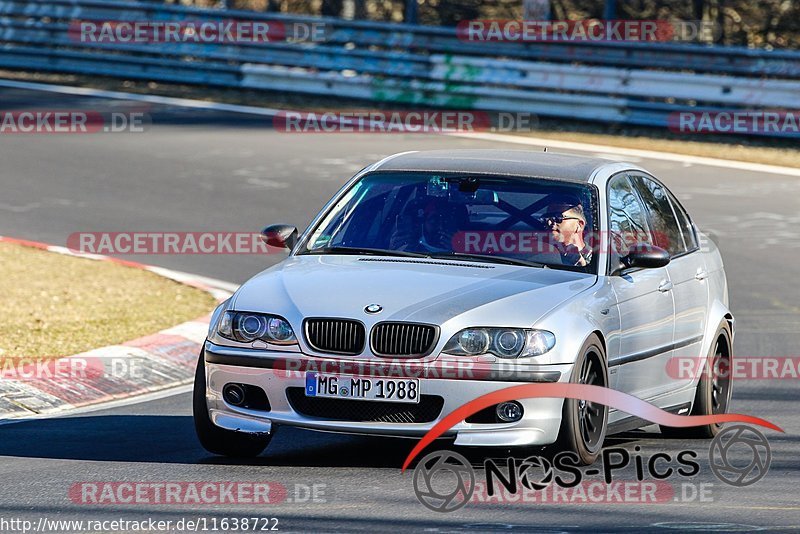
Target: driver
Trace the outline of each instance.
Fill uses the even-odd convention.
[[[419,252],[453,252],[453,238],[459,229],[463,229],[467,216],[465,207],[452,205],[445,200],[435,198],[423,203],[415,203],[397,218],[395,229],[390,241],[390,246],[396,250]]]
[[[583,207],[580,201],[576,196],[568,195],[557,195],[550,199],[546,213],[542,218],[550,231],[550,236],[553,243],[560,253],[562,263],[566,265],[579,266],[587,266],[592,260],[592,249],[584,241],[584,232],[586,224],[586,219]]]

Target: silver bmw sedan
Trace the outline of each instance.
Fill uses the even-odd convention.
[[[486,150],[403,152],[364,168],[341,188],[300,236],[295,227],[279,224],[266,227],[261,236],[269,246],[289,249],[287,259],[253,277],[215,311],[197,368],[194,390],[194,420],[200,441],[210,453],[251,457],[264,451],[277,427],[287,425],[325,431],[419,438],[450,413],[484,396],[520,384],[579,383],[621,391],[677,415],[713,415],[727,412],[732,386],[720,373],[704,373],[730,364],[734,329],[722,260],[714,242],[702,235],[676,197],[650,172],[627,163],[542,152]],[[634,414],[579,398],[511,398],[466,414],[444,434],[458,445],[497,447],[550,446],[575,453],[585,465],[595,461],[607,435],[650,424]],[[714,437],[720,426],[712,424],[688,429],[694,437]]]

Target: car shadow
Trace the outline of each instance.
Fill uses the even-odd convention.
[[[266,451],[256,458],[227,458],[208,454],[197,441],[191,416],[137,415],[95,415],[53,418],[0,426],[0,456],[118,462],[153,462],[187,464],[273,466],[400,468],[416,443],[416,439],[410,439],[325,433],[287,427],[279,427]],[[532,455],[547,455],[549,451],[540,447],[518,449],[506,448],[454,447],[452,439],[435,440],[416,460],[437,449],[450,449],[462,454],[476,467],[481,466],[486,458],[496,459],[511,456],[522,459]],[[658,433],[631,432],[607,438],[605,446],[619,446],[643,439],[658,438]]]
[[[415,440],[405,439],[324,433],[286,427],[278,428],[268,449],[259,457],[247,459],[227,458],[212,455],[202,448],[196,436],[191,416],[138,415],[94,415],[90,416],[71,416],[22,422],[0,426],[0,456],[54,459],[123,462],[153,462],[187,464],[301,466],[358,467],[376,467],[399,468],[414,445]]]

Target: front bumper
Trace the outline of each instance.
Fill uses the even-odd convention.
[[[250,433],[269,433],[274,425],[288,425],[323,431],[413,438],[423,436],[442,418],[454,410],[482,395],[512,386],[536,382],[568,382],[573,365],[546,365],[509,368],[507,362],[503,370],[489,364],[478,371],[446,373],[436,361],[411,363],[414,377],[420,377],[420,394],[442,397],[443,401],[441,412],[435,420],[423,423],[397,423],[354,421],[315,417],[297,413],[287,395],[287,388],[305,388],[305,370],[327,371],[345,375],[347,369],[355,369],[353,361],[311,357],[303,354],[223,347],[206,342],[203,353],[206,370],[206,396],[211,420],[220,427]],[[524,410],[523,419],[514,423],[468,423],[462,420],[444,435],[455,438],[455,445],[476,446],[515,446],[548,445],[556,440],[561,422],[563,399],[540,398],[536,399],[518,399]],[[233,406],[222,400],[222,388],[229,383],[240,383],[259,387],[266,392],[269,402],[269,412]],[[373,361],[378,367],[370,367],[370,376],[399,376],[383,362]]]

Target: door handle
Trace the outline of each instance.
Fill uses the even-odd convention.
[[[699,281],[702,281],[708,278],[708,272],[702,269],[698,269],[696,275],[695,274],[695,279]]]
[[[663,293],[672,290],[674,286],[672,282],[667,280],[665,280],[660,283],[658,287],[658,291]]]

